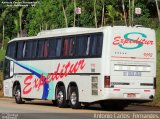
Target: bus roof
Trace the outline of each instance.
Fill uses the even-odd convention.
[[[110,26],[103,26],[105,27],[95,28],[91,28],[77,27],[61,28],[60,29],[48,30],[42,31],[37,34],[37,36],[25,37],[14,38],[14,39],[10,41],[8,42],[23,40],[35,39],[39,38],[54,37],[62,36],[73,35],[80,34],[91,33],[98,32],[102,32],[104,28],[108,27],[112,27]],[[129,26],[112,26],[115,27],[120,28],[122,29],[132,27],[131,26],[127,27]],[[138,27],[134,26],[134,27],[131,28],[134,28],[143,29],[145,27]]]
[[[73,35],[76,34],[92,33],[97,32],[102,32],[103,28],[104,27],[96,28],[89,28],[75,27],[72,27],[68,28],[63,28],[51,30],[47,30],[39,32],[37,36],[25,37],[14,38],[14,39],[8,42],[23,40],[35,39],[40,38],[52,37],[59,36]]]

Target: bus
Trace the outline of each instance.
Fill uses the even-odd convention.
[[[10,41],[9,42],[5,57],[4,70],[4,77],[3,86],[4,96],[11,97],[15,97],[15,101],[19,104],[36,99],[50,100],[59,107],[62,108],[69,106],[74,109],[87,105],[95,103],[100,104],[102,108],[123,109],[131,103],[142,103],[152,101],[155,95],[156,83],[156,44],[155,31],[150,28],[141,27],[115,26],[107,26],[99,28],[82,28],[78,27],[64,28],[59,29],[42,31],[37,36],[16,38]]]

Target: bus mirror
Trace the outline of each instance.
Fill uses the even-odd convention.
[[[0,70],[3,70],[4,62],[5,61],[0,61]]]

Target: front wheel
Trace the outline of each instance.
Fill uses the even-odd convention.
[[[76,109],[80,108],[81,107],[81,103],[79,102],[79,98],[78,91],[77,87],[71,87],[70,92],[70,96],[69,100],[71,108]]]
[[[17,104],[23,104],[25,101],[22,100],[21,94],[21,90],[20,85],[17,85],[15,88],[15,100]]]

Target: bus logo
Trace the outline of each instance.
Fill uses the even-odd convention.
[[[123,38],[120,36],[116,36],[115,35],[114,40],[112,44],[114,45],[118,45],[120,48],[128,50],[131,50],[140,48],[144,45],[153,45],[154,40],[153,42],[153,40],[149,40],[147,39],[147,35],[143,33],[137,32],[131,32],[124,34]],[[136,35],[136,38],[133,39],[129,37],[131,34],[132,38],[133,36],[135,37]]]

